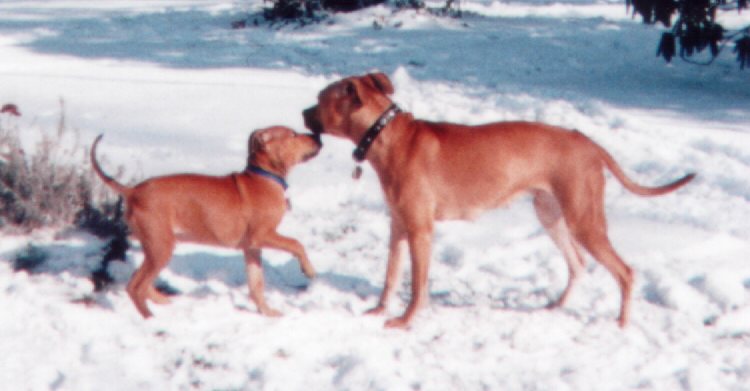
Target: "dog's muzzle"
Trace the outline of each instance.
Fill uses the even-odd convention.
[[[317,114],[317,110],[318,106],[316,105],[304,110],[303,115],[305,126],[310,130],[316,135],[318,136],[318,141],[320,138],[320,136],[324,131],[323,127],[319,119]]]

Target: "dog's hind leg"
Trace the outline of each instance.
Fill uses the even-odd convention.
[[[585,262],[578,248],[578,245],[573,238],[568,228],[562,213],[559,203],[552,194],[542,190],[534,191],[534,197],[533,202],[536,213],[542,225],[553,241],[562,253],[568,267],[568,279],[566,287],[558,299],[550,304],[548,308],[554,308],[563,306],[567,300],[577,279],[579,278],[585,266]]]
[[[556,193],[572,235],[588,252],[612,274],[621,290],[621,302],[618,320],[620,327],[624,327],[629,320],[631,292],[634,278],[632,269],[624,262],[614,249],[607,235],[607,225],[604,206],[604,189],[605,181],[604,174],[600,171],[581,176],[576,180],[567,182]]]
[[[582,244],[594,258],[602,264],[613,276],[619,285],[621,292],[621,305],[618,320],[618,324],[622,327],[626,326],[629,321],[631,292],[634,278],[632,269],[624,262],[614,249],[605,233],[597,231],[585,231],[578,231],[577,235]]]

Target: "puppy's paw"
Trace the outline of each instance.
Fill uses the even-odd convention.
[[[311,266],[309,267],[303,267],[302,270],[303,274],[308,278],[310,279],[314,279],[316,276],[316,271]]]

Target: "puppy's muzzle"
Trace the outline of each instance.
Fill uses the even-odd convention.
[[[315,134],[305,135],[305,136],[310,138],[314,142],[316,147],[308,153],[304,155],[302,161],[305,162],[317,156],[322,148],[322,142],[321,137],[319,133],[313,133]]]
[[[304,110],[303,115],[305,126],[313,132],[320,140],[320,134],[324,133],[324,130],[318,115],[318,106],[316,105]]]

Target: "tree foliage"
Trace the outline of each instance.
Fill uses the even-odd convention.
[[[279,20],[298,20],[306,18],[311,19],[315,19],[315,11],[348,12],[383,3],[387,0],[270,0],[272,6],[264,10],[264,18],[274,21]]]
[[[750,65],[750,25],[735,31],[728,30],[716,21],[717,12],[740,12],[748,7],[748,0],[626,0],[627,6],[633,9],[633,13],[641,15],[645,24],[661,23],[671,29],[663,34],[657,49],[657,56],[661,56],[669,63],[677,54],[682,59],[691,63],[708,65],[714,60],[725,46],[729,44],[734,44],[734,52],[741,68]],[[696,61],[690,58],[708,49],[709,59],[703,62]],[[672,20],[676,14],[676,19],[673,25]]]

